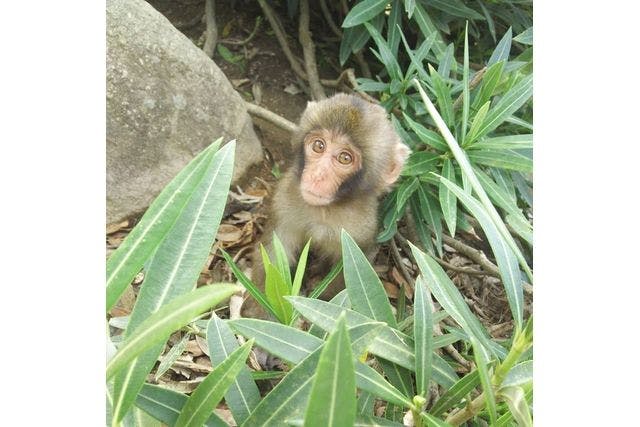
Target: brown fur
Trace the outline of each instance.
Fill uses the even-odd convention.
[[[361,177],[349,192],[348,197],[343,197],[326,206],[311,206],[304,201],[300,189],[301,165],[305,165],[304,158],[297,158],[283,176],[277,187],[273,200],[269,224],[263,236],[265,247],[272,258],[271,241],[273,230],[278,235],[290,257],[290,265],[294,266],[302,248],[310,238],[314,265],[308,265],[308,269],[329,268],[341,258],[340,230],[345,229],[368,256],[375,254],[376,246],[378,198],[388,190],[398,177],[409,152],[393,129],[383,108],[351,95],[339,94],[325,100],[309,103],[300,120],[299,128],[292,136],[293,147],[298,156],[303,156],[302,144],[307,133],[322,130],[330,130],[334,134],[345,135],[361,154]],[[255,284],[264,289],[264,273],[260,254],[256,251],[253,258],[254,262],[252,278]],[[245,317],[265,317],[265,313],[253,299],[249,297],[242,312]],[[325,296],[330,297],[339,290],[342,281],[337,279]]]

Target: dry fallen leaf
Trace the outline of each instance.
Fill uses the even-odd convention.
[[[398,295],[398,291],[399,289],[397,285],[393,283],[384,280],[382,281],[385,291],[389,298],[396,299],[397,299]]]
[[[210,356],[208,345],[207,341],[203,338],[199,336],[196,336],[196,341],[198,345],[202,352],[208,356]]]
[[[129,222],[130,221],[126,220],[121,222],[109,224],[106,227],[106,235],[111,234],[121,230],[122,229],[126,228],[129,226]]]
[[[186,349],[186,351],[193,355],[195,357],[203,355],[204,353],[200,347],[197,341],[195,339],[187,342]]]
[[[239,240],[242,236],[242,230],[234,225],[228,224],[221,224],[219,227],[218,232],[216,236],[216,239],[223,242],[235,242]]]

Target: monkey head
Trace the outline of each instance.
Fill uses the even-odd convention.
[[[316,102],[309,102],[300,120],[299,126],[293,137],[293,146],[298,149],[296,171],[299,178],[301,196],[308,205],[323,206],[365,196],[377,197],[388,190],[398,178],[409,153],[408,147],[402,143],[387,117],[386,111],[381,106],[369,103],[358,97],[345,94],[338,94],[330,98]]]

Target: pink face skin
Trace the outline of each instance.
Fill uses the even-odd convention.
[[[308,133],[304,140],[305,166],[302,174],[300,186],[301,194],[305,202],[314,206],[324,206],[333,202],[338,189],[342,183],[361,168],[361,154],[350,142],[347,136],[331,130],[320,130]]]

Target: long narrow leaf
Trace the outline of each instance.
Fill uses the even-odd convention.
[[[492,385],[489,370],[489,356],[486,352],[485,348],[472,336],[469,337],[472,344],[474,352],[474,357],[483,391],[485,405],[491,421],[491,425],[495,425],[497,418],[497,412],[495,394]]]
[[[457,214],[457,200],[454,194],[443,184],[439,183],[438,188],[438,192],[440,204],[445,222],[452,237],[455,237]],[[452,181],[455,181],[455,172],[451,160],[446,159],[443,161],[442,172],[442,176]]]
[[[447,410],[458,404],[460,402],[479,384],[479,375],[477,370],[475,370],[460,379],[440,397],[429,411],[433,416],[440,416]]]
[[[258,388],[255,382],[251,377],[250,370],[245,366],[242,367],[225,395],[225,401],[232,413],[236,423],[241,424],[249,415],[259,402],[261,398]],[[223,363],[238,347],[238,342],[227,324],[217,316],[214,311],[207,327],[207,341],[212,365],[216,367]]]
[[[426,397],[432,369],[432,357],[434,348],[433,341],[433,323],[432,314],[433,308],[429,291],[423,277],[419,276],[415,284],[414,311],[414,330],[415,352],[416,368],[415,366],[417,394]]]
[[[148,384],[144,384],[136,398],[135,405],[143,410],[158,420],[169,426],[174,426],[177,419],[181,412],[183,407],[189,397],[181,393],[154,385]],[[226,423],[214,413],[211,413],[207,420],[204,422],[204,426],[211,427],[227,427]]]
[[[486,331],[479,321],[470,310],[459,291],[436,261],[411,244],[412,253],[424,278],[428,284],[432,293],[441,305],[464,330],[469,336],[473,336],[487,348],[491,347],[488,343],[490,340]]]
[[[338,318],[336,329],[330,336],[323,348],[320,357],[305,416],[305,425],[323,427],[328,426],[335,427],[352,425],[356,417],[356,392],[354,358],[350,344],[349,336],[346,329],[345,314]]]
[[[129,336],[125,340],[107,366],[106,377],[110,378],[127,364],[144,351],[165,340],[176,330],[189,323],[192,319],[206,310],[229,298],[232,294],[241,290],[238,286],[226,284],[218,284],[200,288],[176,298],[149,317]]]
[[[487,64],[489,66],[490,66],[500,61],[507,61],[510,53],[512,37],[512,30],[510,26],[507,31],[503,36],[494,50]]]
[[[187,165],[179,173],[161,192],[151,204],[141,219],[114,253],[107,260],[106,270],[107,274],[106,287],[106,305],[107,311],[115,304],[126,287],[140,270],[169,231],[184,208],[195,188],[200,181],[214,154],[217,150],[222,139],[220,138],[203,151]]]
[[[253,344],[253,340],[250,340],[234,351],[221,363],[213,369],[193,392],[185,404],[182,411],[176,422],[176,427],[197,427],[201,426],[222,398],[226,391],[233,382],[236,376],[245,365],[245,361],[248,356]]]
[[[354,6],[349,12],[342,23],[342,27],[345,28],[352,27],[366,22],[382,12],[390,0],[363,0]]]
[[[439,114],[435,107],[424,91],[419,81],[413,78],[413,83],[417,88],[426,107],[455,157],[463,173],[463,185],[466,178],[480,199],[482,203],[501,235],[505,240],[510,248],[516,255],[520,264],[531,281],[533,282],[533,276],[528,264],[495,208],[484,191],[473,171],[471,164]]]
[[[391,309],[391,305],[381,282],[373,268],[362,251],[353,239],[345,230],[342,230],[341,235],[345,283],[353,308],[364,315],[378,321],[384,322],[393,328],[397,325]]]

